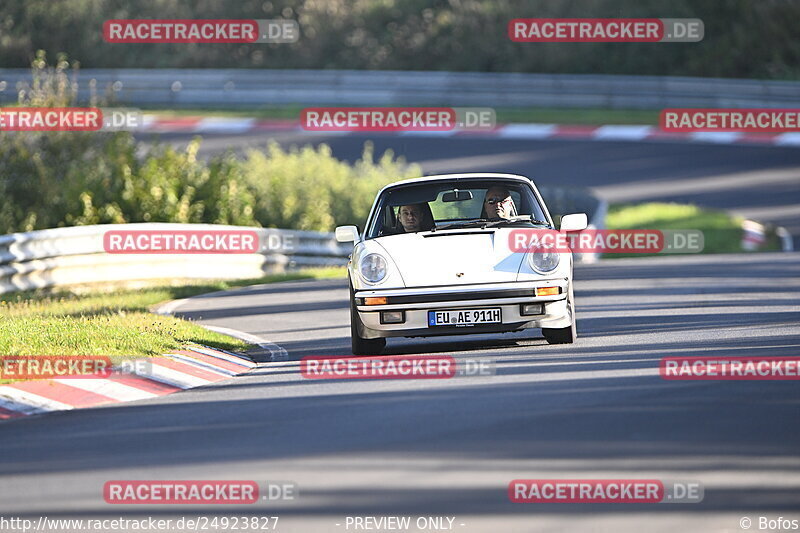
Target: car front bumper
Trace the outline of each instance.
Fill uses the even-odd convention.
[[[355,293],[356,308],[363,326],[360,332],[361,338],[404,337],[471,334],[506,332],[529,328],[558,328],[571,326],[572,316],[567,304],[567,296],[569,292],[569,279],[557,279],[495,284],[405,289],[361,290]],[[478,324],[470,326],[428,326],[428,312],[441,310],[480,309],[501,308],[502,323]],[[381,323],[381,311],[403,311],[405,320],[401,323]],[[535,315],[522,315],[521,304],[542,303],[544,313]],[[559,287],[559,295],[536,296],[536,288]],[[365,298],[386,297],[387,303],[379,305],[365,305]]]

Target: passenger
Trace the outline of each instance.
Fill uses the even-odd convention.
[[[433,228],[434,224],[432,214],[427,203],[422,204],[412,204],[400,206],[398,213],[398,224],[396,227],[399,233],[408,233],[420,231],[428,231]]]
[[[484,200],[483,207],[481,214],[481,218],[498,218],[509,219],[516,215],[516,208],[509,192],[505,187],[493,186],[487,190]]]

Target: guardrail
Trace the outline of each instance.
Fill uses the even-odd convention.
[[[331,233],[199,224],[146,223],[140,224],[83,226],[52,229],[0,236],[0,293],[67,285],[178,278],[191,279],[235,279],[258,278],[267,273],[300,267],[345,265],[352,249],[351,245],[337,243]],[[259,253],[245,254],[112,254],[104,252],[103,235],[111,229],[172,231],[177,230],[249,230],[257,232],[264,247]]]
[[[120,105],[154,106],[174,108],[208,106],[231,108],[276,105],[351,105],[355,106],[424,105],[459,106],[657,109],[673,107],[796,107],[800,102],[800,82],[736,79],[613,75],[576,75],[554,74],[393,71],[227,69],[91,69],[78,72],[79,96],[84,101],[88,98],[90,81],[94,79],[100,95],[108,89]],[[19,84],[30,81],[30,71],[25,69],[0,69],[0,105],[16,103]]]
[[[345,265],[353,246],[335,241],[334,233],[202,224],[143,223],[139,224],[81,226],[34,231],[0,236],[0,293],[70,285],[178,278],[185,279],[237,279],[258,278],[267,273],[303,267]],[[119,229],[149,231],[202,230],[243,230],[256,231],[263,246],[258,253],[236,254],[113,254],[105,253],[103,237],[107,231]],[[602,228],[605,215],[605,202],[594,197],[588,190],[541,187],[541,192],[557,224],[562,213],[587,212],[592,226]],[[597,260],[595,254],[576,254],[576,260],[586,262]]]

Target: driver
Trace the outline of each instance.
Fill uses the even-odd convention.
[[[483,209],[481,214],[481,218],[496,218],[509,219],[516,215],[516,209],[509,192],[505,187],[493,186],[487,190],[484,198]]]

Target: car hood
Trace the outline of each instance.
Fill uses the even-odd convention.
[[[489,230],[469,229],[396,235],[378,238],[380,245],[388,252],[398,269],[407,287],[421,287],[516,281],[522,260],[526,254],[512,252],[508,245],[509,227]]]

